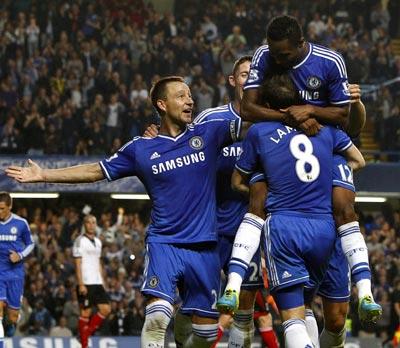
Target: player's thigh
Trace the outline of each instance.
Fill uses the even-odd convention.
[[[334,223],[332,219],[312,219],[296,216],[296,217],[280,214],[273,214],[268,216],[264,227],[265,243],[264,249],[267,268],[270,282],[271,292],[273,292],[277,289],[293,286],[297,284],[307,284],[311,278],[316,286],[321,282],[326,271],[330,254],[333,248],[336,235]]]
[[[6,287],[7,285],[6,293],[6,297],[7,307],[18,311],[20,309],[22,301],[24,286],[24,279],[22,278],[20,279],[15,279],[6,281]]]
[[[198,315],[194,314],[192,317],[192,322],[193,324],[202,325],[216,324],[218,323],[218,319],[216,316],[215,318]]]
[[[336,155],[334,156],[333,175],[333,191],[332,195],[333,209],[336,225],[340,226],[346,223],[358,220],[354,210],[355,194],[355,187],[353,183],[353,179],[352,172],[348,165],[346,159],[342,156]]]
[[[111,311],[110,300],[110,298],[108,294],[105,290],[103,286],[103,285],[98,284],[100,285],[95,285],[90,291],[90,298],[94,299],[91,302],[95,305],[96,305],[99,311],[103,316],[107,316]]]
[[[350,298],[351,285],[350,278],[350,270],[346,258],[343,253],[341,246],[340,238],[337,238],[335,244],[334,249],[331,255],[325,276],[318,289],[318,295],[327,300],[328,301],[339,303],[348,302]]]
[[[217,246],[212,245],[202,248],[186,250],[185,259],[185,268],[183,280],[183,293],[181,293],[182,301],[181,311],[184,313],[213,319],[218,317],[218,313],[216,309],[216,303],[219,292],[220,282],[220,266]]]
[[[273,324],[272,317],[271,313],[264,312],[262,316],[261,314],[257,319],[257,324],[259,329],[263,328],[267,328],[272,327]]]
[[[345,327],[346,319],[349,308],[349,302],[336,302],[323,298],[324,326],[327,330],[333,332],[338,333]]]
[[[148,243],[146,247],[146,252],[144,276],[144,282],[141,289],[142,293],[147,297],[161,298],[173,304],[176,298],[176,290],[179,280],[183,277],[185,264],[185,249],[170,244],[156,243]]]

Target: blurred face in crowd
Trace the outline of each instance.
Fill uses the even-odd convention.
[[[96,232],[97,222],[95,217],[91,215],[89,215],[85,217],[84,222],[85,233],[89,235],[94,236]]]
[[[271,56],[278,65],[285,69],[289,69],[291,68],[300,62],[303,56],[303,51],[305,43],[303,40],[296,44],[292,42],[288,39],[278,41],[274,41],[268,38],[269,51]]]
[[[159,99],[157,102],[158,107],[165,112],[165,116],[175,123],[180,124],[186,124],[191,123],[192,119],[193,104],[193,100],[191,94],[190,89],[186,83],[180,82],[169,82],[166,87],[166,99]]]
[[[239,65],[234,74],[229,76],[229,82],[231,86],[235,88],[235,97],[241,100],[243,96],[243,88],[246,81],[247,80],[250,69],[251,61],[245,61]]]
[[[0,200],[0,220],[3,221],[7,220],[9,217],[11,213],[11,208],[13,208],[5,203],[7,202],[1,202]]]

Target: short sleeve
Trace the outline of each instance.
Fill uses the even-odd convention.
[[[134,139],[123,146],[114,154],[108,158],[100,161],[100,165],[104,174],[108,181],[116,180],[124,177],[136,175],[135,169],[136,165],[135,162],[136,158],[135,153],[135,147],[137,143]]]
[[[210,132],[210,131],[214,133],[213,137],[217,139],[218,148],[222,149],[224,147],[230,145],[238,140],[241,130],[241,118],[237,118],[233,120],[221,119],[213,119],[199,123],[198,126],[203,126],[207,127],[207,131]]]
[[[256,171],[259,167],[259,152],[257,132],[254,125],[250,127],[250,128],[243,142],[242,148],[243,150],[235,166],[238,170],[246,174],[250,174]]]
[[[81,244],[82,238],[80,237],[78,237],[75,241],[73,245],[73,249],[72,250],[73,257],[77,258],[82,257],[82,251]]]
[[[249,183],[251,185],[260,182],[266,182],[264,173],[260,172],[255,172],[251,177]]]
[[[339,53],[332,51],[330,54],[328,61],[330,65],[328,76],[328,88],[329,100],[330,104],[335,105],[345,105],[349,104],[350,100],[350,95],[348,85],[348,81],[347,72],[346,68],[345,63],[342,57]]]
[[[339,129],[334,128],[333,133],[333,151],[337,153],[343,152],[345,151],[353,145],[352,141],[346,133]]]
[[[268,60],[267,58],[269,54],[269,50],[267,44],[258,48],[255,52],[253,56],[248,77],[248,78],[244,86],[244,90],[253,88],[257,88],[263,84],[264,80],[268,67]]]

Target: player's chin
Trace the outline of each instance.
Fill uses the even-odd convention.
[[[192,121],[192,112],[188,113],[190,112],[183,112],[181,116],[182,121],[185,123],[191,123]]]

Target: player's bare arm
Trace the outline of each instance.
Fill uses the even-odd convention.
[[[251,184],[249,189],[250,191],[250,195],[248,212],[258,216],[259,217],[263,219],[267,218],[266,217],[265,206],[265,202],[267,195],[267,183],[264,181],[261,181]]]
[[[236,169],[233,170],[231,181],[231,186],[233,190],[247,197],[249,196],[249,175],[246,174]]]
[[[83,280],[81,268],[82,264],[82,259],[79,257],[74,258],[75,262],[76,275],[78,283],[78,288],[79,294],[86,295],[87,293],[87,289],[83,282]]]
[[[348,124],[345,130],[348,135],[353,138],[357,137],[360,133],[364,126],[366,121],[366,110],[364,105],[361,99],[361,90],[359,84],[349,84],[350,99],[351,104]]]
[[[347,149],[344,153],[345,156],[349,166],[355,171],[359,170],[365,167],[365,160],[363,156],[359,150],[355,145],[352,145],[351,147]]]
[[[38,164],[29,159],[27,167],[14,166],[8,167],[5,171],[8,176],[20,182],[30,183],[35,182],[67,183],[89,183],[105,179],[99,163],[93,163],[57,169],[49,169],[41,168]]]

